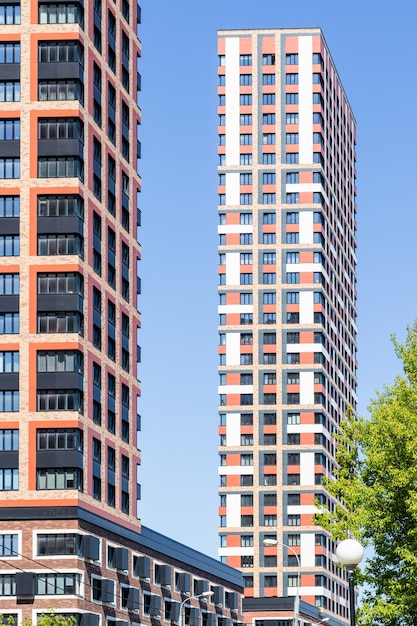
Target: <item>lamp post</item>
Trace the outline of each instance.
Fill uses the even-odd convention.
[[[279,544],[286,548],[292,552],[296,558],[297,564],[297,581],[296,594],[294,603],[293,626],[299,626],[299,607],[300,603],[301,565],[300,561],[299,556],[293,548],[287,544],[274,539],[264,539],[263,541],[264,545],[268,546],[275,546]]]
[[[348,574],[349,596],[350,622],[351,626],[355,626],[355,603],[354,574],[354,568],[363,560],[364,552],[362,545],[357,541],[353,539],[347,539],[340,542],[336,549],[336,556],[340,564],[346,568]]]
[[[190,600],[208,597],[215,595],[213,591],[206,591],[199,594],[193,596],[189,596],[182,601],[180,605],[179,615],[178,626],[182,626],[182,616],[185,603],[190,601]]]

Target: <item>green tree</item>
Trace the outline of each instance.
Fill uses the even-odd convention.
[[[76,618],[72,615],[55,613],[55,610],[48,610],[47,612],[43,612],[37,620],[36,622],[36,626],[76,626]],[[0,626],[17,626],[13,615],[0,615]],[[32,620],[27,616],[23,621],[23,626],[32,626]]]
[[[385,387],[369,405],[370,418],[355,420],[350,411],[342,424],[337,457],[338,469],[333,480],[326,481],[329,491],[343,503],[332,512],[324,511],[316,515],[315,521],[329,530],[335,539],[345,539],[348,530],[363,544],[370,546],[370,556],[359,581],[365,586],[358,614],[358,623],[362,626],[415,626],[417,622],[417,322],[407,330],[406,342],[402,345],[393,337],[395,353],[403,362],[403,375],[397,376],[392,384]]]

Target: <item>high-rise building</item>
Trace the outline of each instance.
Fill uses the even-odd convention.
[[[42,0],[36,1],[0,0],[0,527],[0,615],[17,625],[52,608],[59,614],[74,615],[77,626],[124,626],[168,621],[186,626],[223,626],[241,622],[240,573],[142,526],[138,517],[140,452],[138,448],[140,383],[137,378],[139,314],[136,304],[141,285],[136,271],[141,252],[137,238],[140,215],[138,200],[141,184],[136,165],[140,152],[138,132],[141,116],[137,102],[140,80],[137,65],[141,49],[137,33],[141,10],[135,0]]]
[[[247,596],[296,596],[300,581],[300,598],[344,620],[348,614],[345,577],[334,564],[334,545],[327,533],[312,522],[317,502],[332,509],[334,503],[322,484],[323,476],[330,477],[335,466],[336,433],[348,407],[356,408],[356,324],[355,119],[320,28],[298,29],[222,30],[218,36],[218,110],[219,314],[220,554],[223,561],[243,571]]]

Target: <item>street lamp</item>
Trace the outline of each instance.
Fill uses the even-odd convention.
[[[182,616],[185,603],[190,601],[190,600],[209,597],[214,595],[214,591],[206,591],[199,594],[193,596],[189,596],[184,599],[181,603],[180,606],[179,615],[178,626],[182,626]]]
[[[336,549],[336,555],[338,562],[346,568],[348,574],[349,594],[350,622],[351,626],[355,626],[355,600],[354,577],[354,568],[363,560],[364,552],[362,545],[357,541],[353,539],[347,539],[340,542]]]
[[[299,556],[293,548],[287,544],[274,539],[264,538],[263,542],[265,546],[275,546],[279,544],[285,547],[293,553],[296,558],[297,564],[297,581],[296,594],[294,603],[293,626],[299,626],[299,616],[300,594],[300,590],[301,580],[300,582],[301,572],[300,574],[301,566]]]

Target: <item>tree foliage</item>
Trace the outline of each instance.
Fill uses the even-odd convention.
[[[334,480],[327,481],[328,490],[343,503],[335,511],[318,513],[315,521],[330,531],[334,539],[344,539],[348,530],[365,545],[369,545],[370,556],[362,573],[360,582],[365,586],[357,622],[362,626],[414,626],[417,622],[417,322],[407,330],[406,342],[402,345],[393,337],[395,353],[403,362],[403,375],[396,377],[393,383],[379,392],[369,407],[370,418],[355,420],[350,412],[342,424],[337,456],[338,469]]]
[[[76,626],[77,621],[73,615],[56,613],[52,610],[48,610],[48,612],[43,612],[38,618],[36,622],[36,626]],[[11,615],[6,616],[0,614],[0,626],[16,626],[15,618]],[[23,626],[32,626],[32,621],[28,616],[22,622]]]

